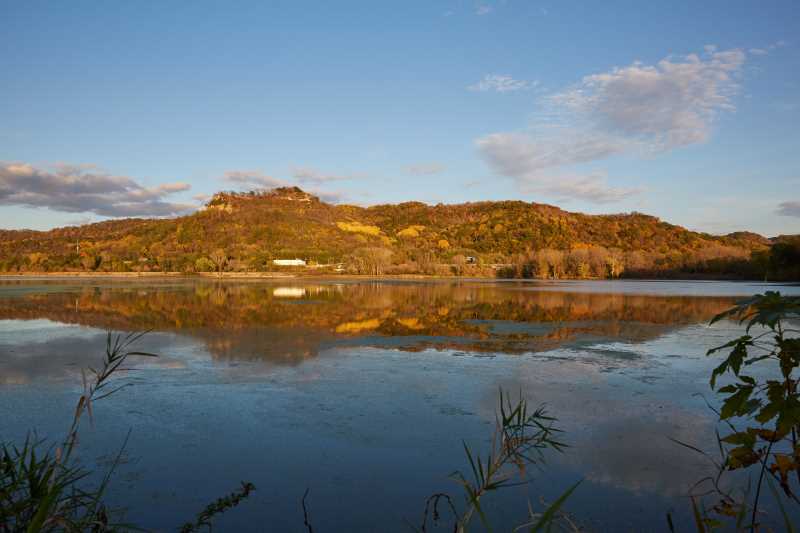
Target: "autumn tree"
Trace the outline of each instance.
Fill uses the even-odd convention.
[[[213,264],[218,274],[221,275],[221,273],[225,267],[228,261],[228,256],[224,249],[218,248],[211,253],[209,257],[210,260]]]

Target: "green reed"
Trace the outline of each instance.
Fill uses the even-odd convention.
[[[421,526],[417,530],[424,533],[431,524],[438,525],[445,521],[439,506],[447,509],[454,533],[463,533],[467,531],[473,518],[476,514],[484,530],[492,531],[492,525],[483,508],[483,500],[492,493],[501,489],[531,482],[526,472],[531,466],[544,464],[544,450],[561,451],[568,446],[557,438],[562,431],[554,427],[557,418],[548,415],[543,405],[531,412],[521,392],[517,401],[512,403],[510,396],[501,389],[499,393],[499,408],[496,414],[495,427],[489,451],[483,456],[475,452],[464,441],[463,448],[469,467],[469,472],[456,471],[451,476],[464,491],[464,504],[460,512],[449,493],[432,494],[426,501]],[[530,502],[525,517],[514,531],[528,530],[532,532],[548,530],[556,523],[567,524],[576,529],[567,516],[561,512],[561,507],[582,481],[578,481],[557,499],[538,513]]]

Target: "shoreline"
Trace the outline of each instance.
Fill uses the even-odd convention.
[[[0,273],[0,281],[34,279],[122,279],[133,280],[148,279],[155,280],[164,279],[177,280],[306,280],[431,280],[516,281],[508,278],[462,276],[443,276],[420,274],[383,274],[378,276],[372,275],[346,274],[308,274],[272,272],[232,272],[210,273],[156,272],[25,272],[21,273]],[[527,281],[547,281],[545,280],[523,280]]]
[[[686,281],[695,282],[726,282],[794,284],[790,281],[768,281],[764,280],[699,277],[655,278],[657,277],[639,278],[569,278],[549,279],[527,278],[504,278],[481,276],[442,276],[422,274],[383,274],[378,276],[351,274],[311,274],[291,272],[231,272],[213,273],[209,272],[195,273],[173,272],[34,272],[0,273],[0,281],[35,279],[106,279],[137,280],[146,279],[157,280],[161,279],[180,280],[294,280],[372,280],[376,281],[389,280],[417,280],[495,282],[542,282],[547,283],[573,281],[608,281],[631,282],[653,281],[670,282]]]

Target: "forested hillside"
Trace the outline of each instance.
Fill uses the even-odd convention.
[[[759,235],[743,232],[721,236],[693,232],[644,214],[590,215],[568,212],[549,205],[511,201],[432,206],[419,202],[363,207],[327,204],[297,188],[283,188],[265,192],[219,193],[201,211],[175,219],[125,219],[46,231],[0,231],[0,272],[39,271],[149,271],[195,272],[206,271],[263,271],[280,269],[271,260],[301,258],[309,263],[302,271],[374,274],[421,274],[536,277],[540,278],[703,275],[760,278],[767,276],[789,278],[800,275],[796,268],[800,241],[797,237],[783,237],[774,242]]]

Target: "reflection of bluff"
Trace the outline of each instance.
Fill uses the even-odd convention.
[[[55,321],[116,330],[147,330],[175,332],[202,339],[215,359],[262,359],[288,363],[315,356],[322,345],[341,343],[392,346],[413,351],[424,348],[517,352],[549,350],[584,336],[639,340],[653,339],[677,325],[700,323],[731,305],[732,299],[518,290],[512,285],[464,284],[423,284],[383,283],[300,285],[281,287],[264,284],[217,284],[200,282],[157,287],[119,286],[104,288],[80,286],[69,292],[35,292],[0,300],[0,319],[50,319]]]

